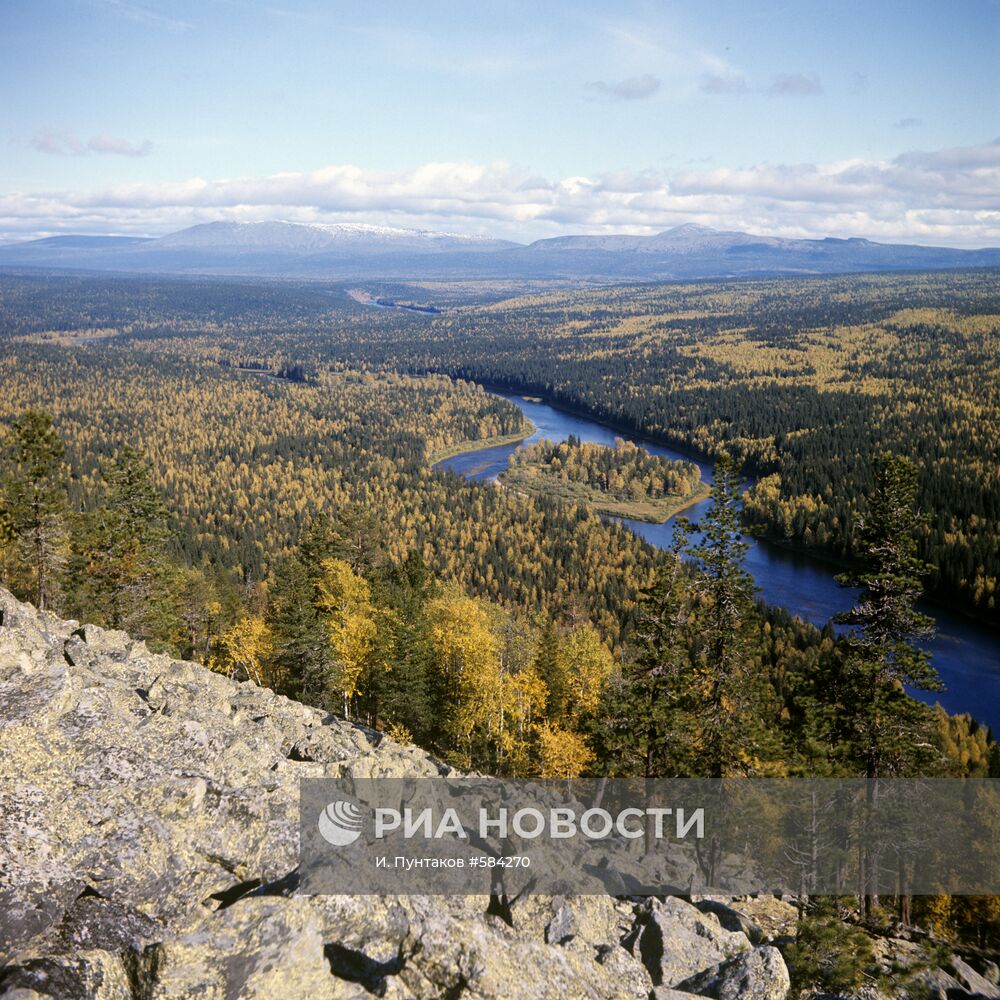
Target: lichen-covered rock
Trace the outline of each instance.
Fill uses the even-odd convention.
[[[779,953],[763,943],[794,933],[796,908],[772,897],[632,899],[607,896],[526,896],[502,905],[484,896],[293,896],[297,855],[299,778],[321,776],[366,778],[447,775],[451,770],[419,749],[261,689],[149,651],[126,635],[40,613],[0,589],[0,996],[7,1000],[161,1000],[194,997],[210,1000],[386,997],[509,1000],[718,997],[785,998],[789,976]],[[909,985],[956,996],[998,996],[996,967],[976,957],[976,969],[957,956],[948,971],[922,969]],[[876,949],[882,970],[920,965],[921,951],[914,942],[882,939]],[[684,872],[668,871],[663,884],[686,884]]]
[[[790,987],[789,975],[780,952],[772,946],[764,945],[750,950],[695,975],[679,984],[679,989],[716,1000],[785,1000]]]
[[[40,613],[0,592],[0,996],[120,1000],[172,998],[437,998],[647,998],[656,985],[714,964],[750,943],[678,899],[645,904],[609,897],[525,897],[498,915],[486,897],[409,897],[293,896],[287,887],[297,862],[298,780],[304,776],[437,776],[451,771],[426,753],[249,684],[239,684],[199,666],[155,654],[128,636]]]
[[[990,1000],[1000,997],[1000,986],[975,970],[959,956],[953,956],[950,963],[950,970],[955,977],[970,994]]]
[[[794,936],[798,919],[798,910],[792,904],[767,894],[734,898],[702,896],[692,899],[693,904],[702,912],[715,914],[725,929],[744,932],[753,944],[759,944],[766,940]]]
[[[713,914],[704,914],[691,904],[673,897],[662,900],[652,897],[639,907],[637,923],[632,933],[626,940],[626,945],[649,969],[655,985],[675,987],[696,973],[750,949],[751,945],[745,934],[725,930]]]

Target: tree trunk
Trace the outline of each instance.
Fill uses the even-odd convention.
[[[900,918],[903,925],[908,928],[911,924],[911,898],[910,891],[911,877],[909,864],[904,861],[901,866],[900,879]]]

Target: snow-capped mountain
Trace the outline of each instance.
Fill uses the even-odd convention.
[[[322,224],[269,221],[265,222],[215,222],[197,225],[155,240],[148,249],[209,248],[239,250],[283,252],[313,252],[343,249],[358,252],[425,252],[495,250],[516,247],[520,244],[483,237],[355,223]]]

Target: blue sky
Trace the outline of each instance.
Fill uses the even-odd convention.
[[[1000,242],[1000,6],[995,0],[838,2],[547,3],[434,2],[367,5],[311,0],[141,0],[5,0],[0,6],[0,235],[12,238],[60,232],[160,233],[216,218],[373,222],[530,238],[569,232],[651,232],[687,221],[785,235],[852,235],[968,246]]]

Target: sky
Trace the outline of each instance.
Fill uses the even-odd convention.
[[[0,0],[0,241],[67,233],[158,235],[217,219],[371,223],[498,236],[521,241],[573,233],[654,233],[684,222],[791,237],[849,236],[965,247],[1000,245],[1000,0],[801,0],[575,3],[469,0],[351,4],[337,0]]]

